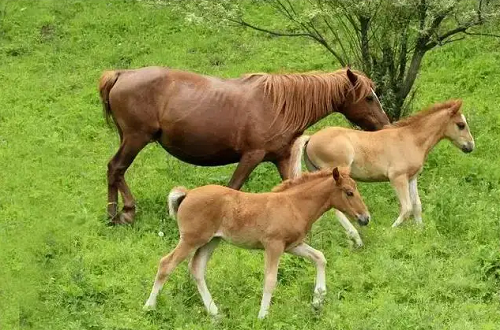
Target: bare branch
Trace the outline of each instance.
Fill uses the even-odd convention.
[[[439,44],[440,44],[448,38],[456,34],[461,33],[465,33],[470,27],[481,24],[478,22],[469,22],[468,24],[461,26],[455,28],[446,32],[439,36],[434,40],[427,43],[423,48],[426,52],[427,51],[433,48]]]
[[[462,37],[458,37],[453,39],[449,39],[445,41],[442,43],[440,44],[443,45],[448,44],[454,42],[462,40],[466,39],[465,38],[463,35]]]
[[[277,36],[296,37],[309,37],[315,39],[317,38],[310,33],[293,33],[274,31],[258,27],[247,22],[243,20],[237,20],[230,18],[228,18],[228,20],[234,23],[259,31],[267,33],[271,35]]]
[[[304,33],[293,33],[274,31],[259,27],[249,23],[241,19],[237,20],[229,18],[229,21],[243,26],[272,35],[276,36],[295,37],[305,37],[312,38],[327,49],[339,62],[342,66],[346,66],[346,62],[328,43],[321,35],[316,35],[310,32]]]
[[[476,36],[486,36],[491,37],[500,38],[500,36],[499,34],[485,33],[472,32],[464,31],[463,33],[467,35]]]

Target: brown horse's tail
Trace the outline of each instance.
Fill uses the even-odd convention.
[[[176,219],[179,206],[186,196],[189,191],[187,188],[179,186],[180,187],[176,187],[171,190],[168,196],[168,203],[169,215],[175,219]]]
[[[291,149],[290,164],[290,169],[289,178],[291,179],[296,178],[300,176],[302,172],[301,161],[305,146],[311,137],[307,135],[302,135],[294,141]]]
[[[109,94],[112,88],[116,82],[121,72],[122,71],[104,71],[99,81],[99,88],[100,96],[103,106],[104,116],[108,125],[111,126],[111,122],[110,119],[112,115],[111,109],[109,101]]]

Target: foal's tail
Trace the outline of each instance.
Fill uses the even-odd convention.
[[[291,149],[290,166],[290,179],[296,178],[300,176],[302,172],[301,167],[301,163],[302,157],[306,143],[310,140],[310,136],[306,135],[302,135],[294,141]]]
[[[179,206],[186,196],[189,190],[187,188],[179,186],[180,187],[176,187],[171,190],[168,196],[168,203],[169,215],[174,218],[176,218]]]
[[[108,125],[112,124],[111,123],[110,119],[112,116],[111,108],[109,102],[109,94],[112,88],[116,82],[121,72],[122,71],[104,71],[99,81],[99,88],[100,96],[103,106],[104,112],[104,116]]]

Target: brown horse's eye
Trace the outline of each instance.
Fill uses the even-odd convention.
[[[371,102],[374,100],[374,96],[373,95],[369,95],[366,97],[366,101]]]
[[[459,130],[461,130],[465,129],[465,123],[461,122],[457,123],[457,126]]]
[[[350,197],[354,196],[354,195],[353,191],[349,190],[347,192],[346,190],[346,195]]]

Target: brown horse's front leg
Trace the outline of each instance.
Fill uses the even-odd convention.
[[[283,181],[288,179],[291,177],[290,168],[290,156],[288,156],[283,158],[273,163],[276,165],[276,166]]]
[[[238,190],[242,187],[245,181],[246,181],[250,174],[260,162],[264,159],[265,155],[265,151],[261,150],[256,150],[258,151],[253,151],[243,154],[237,167],[228,185],[230,188]]]

